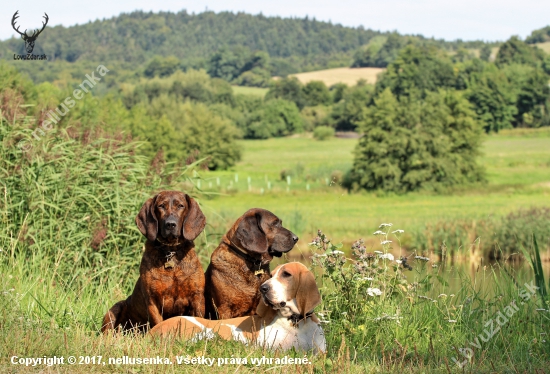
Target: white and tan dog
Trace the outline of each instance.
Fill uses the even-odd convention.
[[[226,340],[237,340],[247,344],[251,343],[270,349],[278,349],[287,350],[293,347],[297,349],[319,353],[326,353],[326,343],[323,331],[317,318],[313,313],[313,309],[320,303],[320,294],[313,275],[302,263],[294,262],[278,266],[272,273],[272,278],[263,283],[260,288],[263,301],[258,305],[257,315],[223,320],[210,320],[194,317],[173,317],[158,324],[150,331],[151,335],[184,337],[192,340],[211,339],[217,335]]]

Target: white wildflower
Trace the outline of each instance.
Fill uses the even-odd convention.
[[[382,231],[378,230],[372,234],[375,235],[385,235],[386,233]]]
[[[383,254],[383,252],[381,251],[374,251],[375,254]]]
[[[381,228],[386,227],[390,227],[394,225],[391,223],[383,223],[378,227]]]
[[[438,298],[444,297],[448,297],[449,296],[445,294],[441,294],[437,296],[439,297]]]
[[[364,278],[360,278],[360,280],[367,281],[372,281],[373,279],[374,278],[366,277],[362,277]]]
[[[402,264],[402,260],[395,260],[396,263],[401,264]]]
[[[344,252],[338,250],[334,250],[333,249],[332,254],[344,254]]]
[[[367,288],[367,294],[370,296],[378,296],[382,295],[382,291],[380,289],[376,288]]]
[[[393,242],[390,240],[384,240],[386,241],[382,241],[381,244],[381,245],[385,245],[388,244]]]
[[[387,259],[391,261],[395,260],[394,259],[394,257],[391,253],[387,253],[385,254],[379,255],[379,258],[383,259]]]
[[[457,323],[457,320],[448,320],[449,323]]]
[[[394,234],[400,234],[404,233],[404,230],[400,229],[396,230],[391,232]]]

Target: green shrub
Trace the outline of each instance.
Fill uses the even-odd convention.
[[[319,126],[314,129],[313,134],[314,138],[321,141],[329,139],[334,137],[335,133],[335,132],[334,128],[327,126]]]
[[[387,89],[375,99],[374,105],[366,110],[365,118],[360,128],[364,135],[357,143],[351,177],[355,188],[401,192],[423,189],[439,190],[463,184],[478,182],[483,180],[483,170],[477,163],[477,158],[480,152],[482,128],[468,102],[459,91],[426,92],[426,100],[420,100],[403,98],[399,100]]]

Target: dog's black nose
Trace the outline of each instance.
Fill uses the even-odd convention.
[[[284,301],[280,303],[280,307],[285,307],[286,305],[286,301],[285,303]]]
[[[260,286],[260,291],[261,293],[265,293],[269,291],[269,285],[265,283]]]
[[[168,229],[172,229],[176,228],[176,221],[174,220],[167,220],[165,223],[165,228]]]
[[[292,239],[294,242],[295,244],[299,239],[295,234],[294,236],[293,234]]]

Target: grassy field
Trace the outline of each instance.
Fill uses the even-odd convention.
[[[206,190],[216,190],[225,194],[203,202],[205,207],[213,216],[222,215],[228,222],[252,207],[262,207],[271,210],[282,217],[287,225],[303,237],[299,245],[304,249],[319,227],[331,235],[334,240],[348,243],[371,233],[383,222],[391,222],[399,228],[412,232],[423,229],[427,223],[432,223],[444,219],[465,219],[478,220],[493,216],[501,216],[522,207],[550,205],[550,137],[545,133],[539,133],[534,137],[507,132],[501,135],[486,137],[483,147],[483,156],[480,160],[487,170],[488,183],[450,195],[435,195],[424,193],[401,195],[382,195],[374,193],[349,194],[339,186],[338,177],[352,166],[354,148],[358,139],[333,139],[321,142],[307,137],[300,137],[254,141],[242,141],[243,159],[232,171],[208,173],[202,173],[201,187]],[[290,181],[281,178],[282,169],[287,174],[292,174]]]
[[[511,268],[498,272],[490,267],[477,266],[471,276],[457,273],[445,264],[410,258],[412,269],[404,279],[403,269],[394,262],[349,253],[349,246],[343,247],[348,257],[321,246],[315,250],[317,262],[313,268],[324,300],[315,310],[324,321],[328,354],[317,356],[294,351],[276,352],[235,342],[211,341],[156,340],[138,335],[103,336],[98,333],[102,316],[114,303],[127,297],[136,283],[144,239],[133,221],[143,202],[158,189],[188,190],[193,174],[186,169],[151,170],[149,160],[134,154],[136,145],[98,139],[86,144],[60,133],[45,139],[26,154],[12,145],[28,128],[0,119],[0,275],[0,373],[194,373],[208,371],[214,373],[256,372],[285,373],[376,373],[545,372],[550,358],[550,304],[542,291],[525,290],[535,277],[530,270],[523,279]],[[272,210],[302,237],[301,244],[310,241],[319,227],[336,243],[369,236],[382,220],[408,232],[433,218],[501,214],[516,206],[547,203],[548,199],[549,151],[542,134],[526,137],[512,133],[486,139],[484,162],[491,173],[489,185],[447,196],[416,194],[401,196],[380,196],[369,193],[349,195],[338,186],[337,178],[352,164],[351,152],[357,140],[340,139],[318,142],[306,136],[244,143],[244,160],[231,172],[204,173],[195,183],[225,194],[208,197],[199,193],[209,225],[195,242],[203,267],[227,227],[247,209],[258,205]],[[250,358],[306,357],[313,364],[293,365],[274,363],[254,366]],[[133,358],[160,358],[168,360],[167,365],[123,364],[112,362],[125,356]],[[176,364],[179,358],[214,357],[214,366]],[[65,363],[24,365],[26,358],[49,358],[63,357]],[[291,179],[280,179],[282,168]],[[373,287],[383,294],[371,297]],[[486,333],[488,324],[499,328]],[[387,244],[382,250],[398,252]],[[344,266],[357,260],[360,266]],[[292,253],[300,254],[303,244]]]
[[[543,43],[537,43],[536,46],[541,49],[545,51],[546,53],[550,53],[550,42],[547,42]]]
[[[358,80],[363,79],[372,84],[376,83],[377,75],[386,69],[381,68],[336,68],[332,69],[322,70],[291,75],[294,76],[301,82],[305,84],[311,81],[322,81],[329,87],[337,83],[344,83],[350,86],[352,86],[356,84]]]

